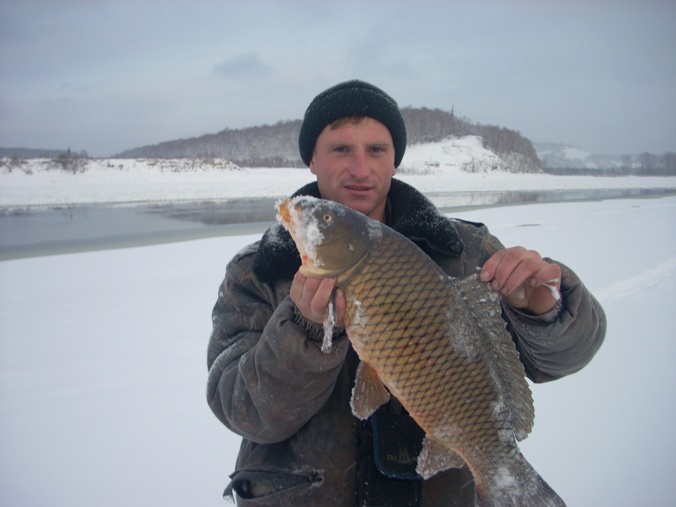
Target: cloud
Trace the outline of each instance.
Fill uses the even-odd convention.
[[[206,0],[196,10],[177,0],[118,0],[110,3],[79,0],[0,0],[0,144],[9,145],[52,146],[67,124],[89,153],[111,153],[131,147],[228,128],[237,128],[299,117],[318,92],[340,81],[357,77],[381,87],[403,106],[452,109],[476,122],[496,124],[515,129],[534,140],[554,140],[577,145],[593,152],[620,153],[673,151],[676,128],[674,118],[676,65],[673,23],[676,2],[619,0],[591,2],[501,2],[494,0],[486,3],[394,0],[367,2],[250,1],[237,3]],[[336,31],[335,19],[343,19],[346,8],[358,8],[361,13]]]
[[[44,108],[52,110],[61,110],[73,108],[77,105],[77,101],[69,97],[65,96],[58,96],[39,101],[39,105]]]
[[[232,57],[214,66],[213,70],[214,74],[221,77],[236,78],[260,78],[267,77],[271,72],[271,68],[267,65],[256,55],[252,53],[248,53]]]

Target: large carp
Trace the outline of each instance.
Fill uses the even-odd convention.
[[[474,477],[476,506],[566,506],[563,502],[530,465],[520,452],[517,443],[528,435],[533,425],[534,411],[531,394],[514,344],[501,317],[499,296],[475,275],[460,279],[451,278],[411,241],[383,224],[335,202],[300,196],[277,203],[277,220],[291,234],[302,259],[301,273],[309,277],[334,277],[346,296],[345,326],[347,334],[360,359],[351,400],[353,414],[362,419],[367,418],[393,394],[425,432],[422,450],[417,460],[417,471],[424,479],[452,467],[468,466]]]

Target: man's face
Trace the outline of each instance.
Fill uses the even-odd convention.
[[[338,202],[379,221],[384,221],[385,215],[386,196],[390,188],[391,180],[395,173],[394,161],[395,153],[391,135],[386,126],[368,116],[357,120],[347,119],[336,128],[331,125],[326,126],[317,139],[310,167],[312,173],[316,175],[319,188],[322,198]]]

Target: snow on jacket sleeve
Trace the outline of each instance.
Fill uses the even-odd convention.
[[[294,313],[295,306],[288,296],[288,281],[276,288],[260,283],[252,273],[251,266],[255,252],[255,245],[239,254],[228,264],[225,279],[221,285],[217,302],[213,310],[213,329],[208,348],[208,367],[207,398],[212,411],[231,430],[248,439],[258,443],[273,443],[287,439],[298,431],[324,404],[330,395],[349,346],[345,332],[334,338],[334,350],[328,354],[321,352],[321,332],[307,332],[315,325],[301,321]]]

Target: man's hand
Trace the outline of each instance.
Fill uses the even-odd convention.
[[[552,309],[558,300],[561,280],[561,271],[558,265],[549,263],[543,259],[538,252],[520,247],[514,247],[500,250],[491,256],[482,267],[480,276],[482,281],[491,283],[491,287],[502,294],[508,304],[515,308],[525,309],[536,315],[541,315]]]
[[[317,324],[322,325],[327,315],[328,307],[336,281],[334,278],[309,278],[297,272],[292,282],[290,290],[290,297],[301,313],[307,320]],[[345,296],[341,289],[336,289],[335,304],[336,327],[343,327],[346,302]]]

